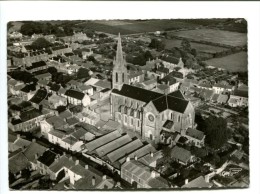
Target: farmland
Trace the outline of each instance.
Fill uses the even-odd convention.
[[[179,20],[141,20],[137,21],[127,20],[120,21],[112,20],[111,21],[107,20],[100,20],[98,21],[88,21],[81,23],[76,26],[80,27],[87,28],[97,31],[113,34],[118,34],[119,32],[124,35],[139,33],[151,32],[169,30],[174,30],[186,28],[194,28],[198,26],[199,25],[195,24],[183,22]]]
[[[209,29],[197,29],[195,30],[191,30],[175,32],[171,32],[170,34],[178,37],[190,39],[198,41],[205,41],[214,43],[219,44],[227,45],[232,46],[243,46],[247,44],[247,35],[246,33],[242,33],[226,31],[221,30]]]
[[[244,72],[248,70],[247,52],[241,52],[234,54],[230,55],[220,58],[216,58],[205,61],[207,65],[216,67],[225,69],[229,71],[234,72],[240,71]]]
[[[192,42],[190,43],[192,48],[196,49],[197,51],[202,52],[214,54],[214,53],[223,51],[227,50],[226,48],[217,46],[213,46],[205,44],[195,43],[196,42]],[[170,49],[174,47],[180,47],[182,41],[177,39],[165,39],[165,44],[166,44],[165,48],[168,49]]]

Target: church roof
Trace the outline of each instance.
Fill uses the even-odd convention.
[[[177,112],[184,113],[188,104],[190,102],[184,99],[169,95],[165,95],[152,101],[152,102],[158,111],[161,112],[167,109],[169,109]]]
[[[113,88],[112,93],[120,94],[121,95],[147,103],[153,100],[163,96],[163,94],[162,94],[148,90],[144,89],[129,85],[125,84],[124,84],[121,90],[114,89]]]

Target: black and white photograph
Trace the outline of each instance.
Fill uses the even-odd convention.
[[[6,141],[8,148],[8,183],[10,191],[116,191],[187,190],[246,189],[250,187],[251,178],[250,157],[252,153],[249,134],[253,130],[249,124],[249,91],[255,89],[249,84],[248,39],[248,21],[245,17],[195,18],[169,18],[105,19],[67,19],[35,20],[32,16],[31,20],[11,20],[6,23],[6,57],[5,61],[6,75],[0,79],[6,79],[7,87],[7,125],[8,137]]]

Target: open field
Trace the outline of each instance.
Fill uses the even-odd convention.
[[[175,32],[171,32],[170,34],[174,35],[179,37],[192,39],[198,41],[207,41],[209,42],[222,44],[232,46],[243,46],[247,44],[247,35],[246,33],[242,33],[226,31],[221,30],[209,29],[198,29],[196,30],[191,30]]]
[[[108,21],[110,20],[101,20],[99,21],[89,21],[82,23],[77,26],[79,26],[92,29],[92,30],[99,31],[112,34],[118,34],[119,32],[124,35],[131,34],[149,32],[180,29],[185,28],[189,28],[196,27],[199,25],[190,23],[183,22],[179,20],[178,21],[174,20],[141,20],[137,21],[127,20],[122,21],[118,20],[118,21],[114,20]]]
[[[203,44],[191,42],[191,44],[190,42],[192,48],[196,49],[197,51],[202,52],[210,53],[214,54],[214,53],[223,51],[228,50],[227,48],[216,46],[214,46]],[[166,49],[170,49],[174,47],[180,47],[182,41],[177,39],[165,39],[166,46],[165,47]]]
[[[230,55],[220,58],[216,58],[205,61],[207,65],[213,66],[216,67],[225,69],[232,72],[242,71],[243,72],[248,70],[247,52],[241,52],[234,54]]]

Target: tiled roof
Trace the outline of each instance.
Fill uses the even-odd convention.
[[[42,155],[45,151],[47,148],[35,142],[33,142],[25,149],[24,154],[26,157],[30,162],[34,162],[35,160],[35,154],[38,154],[38,156]]]
[[[20,171],[25,169],[25,168],[29,167],[29,163],[28,160],[22,152],[20,152],[14,156],[10,158],[9,159],[9,171],[14,174],[20,172]]]
[[[66,110],[62,112],[58,115],[62,118],[65,119],[66,119],[72,116],[72,113],[70,111]]]
[[[66,155],[64,155],[60,157],[57,162],[53,163],[50,167],[49,169],[53,172],[55,173],[57,172],[64,167],[68,168],[68,169],[72,167],[74,165],[75,165],[74,161],[69,159]]]
[[[55,116],[49,117],[50,118],[46,119],[46,122],[53,126],[55,129],[60,128],[66,125],[67,123],[59,116],[53,115]]]
[[[40,79],[48,77],[49,77],[53,76],[49,73],[43,73],[45,74],[40,74],[35,76],[35,78]]]
[[[98,87],[111,89],[112,87],[112,83],[110,81],[106,80],[100,80],[94,84],[94,86],[98,86]]]
[[[204,136],[204,133],[201,131],[194,129],[188,128],[186,132],[186,135],[194,138],[200,140],[202,140]]]
[[[182,186],[182,188],[199,188],[197,189],[202,188],[208,188],[212,187],[212,184],[205,181],[204,177],[202,176],[199,177],[193,180]]]
[[[159,159],[163,157],[163,155],[161,151],[158,151],[156,152],[151,155],[151,153],[149,153],[144,156],[137,161],[139,161],[144,164],[148,166]]]
[[[191,152],[183,148],[176,146],[172,149],[171,156],[172,157],[181,161],[185,163],[189,162],[188,161],[191,157]]]
[[[66,134],[65,133],[58,130],[51,130],[49,133],[49,134],[59,138],[62,139]]]
[[[167,95],[170,96],[178,98],[185,100],[185,98],[183,94],[180,90],[178,90],[173,92]]]

